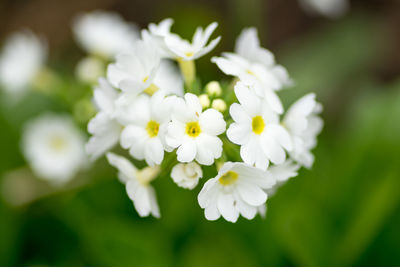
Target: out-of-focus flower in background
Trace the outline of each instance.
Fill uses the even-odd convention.
[[[61,186],[69,181],[82,169],[87,166],[87,158],[84,150],[84,146],[86,139],[84,134],[79,130],[70,117],[66,115],[44,114],[39,117],[29,121],[24,129],[22,140],[22,150],[27,161],[38,178],[44,179],[56,186]]]
[[[0,56],[0,83],[2,88],[10,94],[20,94],[26,91],[32,84],[40,72],[47,57],[47,46],[46,41],[42,38],[37,36],[29,30],[24,30],[26,31],[16,32],[7,38]]]
[[[305,11],[311,14],[323,16],[332,18],[336,18],[342,16],[347,12],[349,8],[349,4],[348,0],[299,0],[300,5],[302,6]]]

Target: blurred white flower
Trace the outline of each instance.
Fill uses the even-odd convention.
[[[126,190],[129,197],[133,202],[135,208],[140,216],[143,217],[149,216],[150,214],[157,218],[161,217],[154,189],[149,183],[156,178],[160,171],[159,167],[147,167],[139,171],[130,161],[123,157],[111,153],[107,153],[107,159],[111,165],[118,169],[119,173],[118,174],[120,181],[126,184]]]
[[[47,56],[47,46],[46,42],[29,31],[23,31],[15,33],[7,38],[0,56],[0,84],[8,93],[20,93],[24,92],[36,77],[43,66]]]
[[[222,89],[219,83],[220,82],[214,81],[210,81],[206,86],[206,91],[208,95],[213,96],[220,96],[222,93]]]
[[[101,56],[107,59],[111,59],[119,53],[131,49],[135,41],[140,37],[136,25],[125,22],[123,18],[117,13],[101,11],[93,11],[88,13],[77,16],[73,24],[73,31],[78,42],[88,53]]]
[[[92,160],[95,160],[118,143],[122,127],[115,118],[115,114],[116,110],[115,101],[118,96],[118,92],[110,85],[106,79],[100,77],[99,82],[99,86],[96,87],[94,91],[94,101],[99,111],[95,117],[91,119],[88,125],[88,131],[92,136],[86,145],[86,151],[90,156]]]
[[[55,185],[61,185],[67,182],[75,176],[79,170],[83,168],[87,163],[87,158],[84,150],[85,138],[84,134],[75,126],[73,121],[69,117],[60,115],[47,114],[39,117],[27,123],[22,136],[22,148],[25,156],[33,171],[38,177],[46,180]]]
[[[300,4],[306,12],[308,12],[311,14],[316,14],[332,18],[336,18],[342,16],[348,11],[349,7],[349,1],[347,0],[299,0]]]
[[[276,164],[280,164],[284,162],[286,157],[285,150],[291,151],[292,147],[291,139],[286,129],[280,125],[279,116],[269,108],[268,104],[262,99],[255,94],[246,86],[242,82],[238,82],[235,87],[235,94],[240,103],[233,103],[230,108],[230,114],[235,122],[231,124],[227,132],[228,139],[236,144],[241,145],[240,154],[244,162],[250,165],[254,164],[258,168],[266,170],[270,161]]]
[[[150,97],[147,95],[141,95],[136,98],[132,102],[128,104],[128,109],[125,110],[123,116],[126,118],[121,118],[126,126],[122,132],[120,142],[122,147],[129,150],[130,154],[135,158],[139,160],[145,159],[149,166],[160,165],[164,157],[164,149],[171,150],[165,143],[165,137],[171,116],[171,111],[173,106],[174,100],[173,98],[164,98],[164,93],[160,92]]]
[[[180,163],[174,166],[171,172],[171,176],[174,182],[179,186],[183,188],[190,189],[190,190],[196,187],[198,183],[200,178],[202,178],[203,174],[201,167],[196,163],[195,162],[191,162],[186,164]]]
[[[204,30],[200,27],[197,28],[191,43],[188,41],[183,39],[179,36],[175,34],[169,34],[165,36],[165,44],[170,51],[174,54],[174,57],[185,61],[197,59],[211,51],[220,41],[220,36],[213,40],[207,45],[209,38],[216,28],[218,24],[215,22],[211,24]]]
[[[221,112],[224,112],[226,110],[227,106],[224,100],[222,99],[214,99],[212,103],[212,108],[213,108]]]
[[[221,113],[214,109],[208,109],[202,112],[202,107],[197,96],[190,93],[186,93],[184,98],[178,98],[175,103],[171,122],[169,124],[166,139],[168,145],[174,148],[178,148],[177,153],[177,159],[181,162],[192,162],[195,158],[198,163],[205,165],[211,165],[215,160],[221,156],[222,150],[222,142],[217,136],[223,133],[226,128],[226,124]]]
[[[316,137],[321,132],[323,125],[323,121],[318,115],[322,110],[322,106],[315,100],[316,94],[310,93],[297,100],[288,110],[283,120],[283,124],[290,134],[292,139],[293,149],[290,153],[290,156],[298,163],[310,169],[314,161],[314,157],[311,151],[316,145],[317,142]]]
[[[240,163],[226,162],[219,171],[217,176],[207,181],[198,196],[199,205],[205,209],[205,217],[209,220],[216,220],[221,216],[228,221],[232,222],[236,222],[240,214],[247,219],[253,219],[257,213],[259,206],[266,204],[267,196],[263,189],[268,189],[274,187],[275,181],[269,173],[250,166],[244,163]]]
[[[136,95],[147,89],[147,90],[154,91],[154,86],[153,82],[161,61],[159,54],[154,46],[147,42],[141,41],[136,41],[132,49],[127,52],[121,53],[116,56],[116,62],[108,66],[107,75],[108,80],[113,86],[133,95]]]
[[[93,84],[94,84],[98,81],[99,77],[103,76],[105,71],[105,66],[103,61],[95,57],[91,56],[83,58],[79,61],[76,67],[75,72],[78,79],[86,83]]]
[[[208,95],[206,94],[202,94],[198,96],[200,103],[203,109],[208,108],[210,105],[210,100]]]

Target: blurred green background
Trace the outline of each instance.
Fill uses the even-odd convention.
[[[303,12],[295,0],[228,0],[222,1],[200,0],[196,1],[170,0],[127,1],[117,0],[62,1],[44,0],[23,1],[3,0],[0,4],[0,39],[4,39],[7,34],[24,27],[28,27],[45,35],[50,45],[49,65],[63,75],[63,84],[73,92],[80,90],[74,81],[73,70],[76,63],[84,54],[74,42],[70,27],[71,20],[77,12],[95,9],[115,10],[142,27],[166,17],[175,18],[174,31],[189,37],[197,25],[207,25],[212,21],[219,21],[218,34],[223,36],[223,41],[211,54],[199,60],[198,69],[204,80],[224,78],[218,68],[209,62],[210,56],[233,49],[234,40],[244,26],[258,26],[263,45],[274,52],[279,63],[287,67],[297,86],[280,93],[287,107],[299,96],[316,91],[318,100],[323,103],[325,125],[315,152],[316,160],[312,170],[301,169],[299,176],[289,181],[268,202],[267,219],[257,218],[250,222],[242,218],[235,225],[225,221],[207,222],[197,202],[198,187],[193,192],[179,188],[165,175],[154,182],[162,215],[161,219],[139,218],[112,168],[102,158],[90,169],[76,178],[91,181],[82,186],[50,194],[23,205],[10,205],[2,195],[14,194],[7,188],[1,188],[0,207],[0,266],[400,266],[400,5],[398,1],[352,1],[350,11],[344,17],[334,20],[318,17],[311,17]],[[10,105],[0,94],[0,180],[10,174],[24,176],[25,172],[21,168],[26,164],[19,148],[20,129],[27,119],[45,110],[68,111],[68,105],[37,94],[32,93],[17,105]],[[21,183],[21,195],[25,192]]]

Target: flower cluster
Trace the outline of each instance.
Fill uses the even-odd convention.
[[[221,57],[214,57],[210,60],[224,73],[233,77],[232,86],[221,86],[220,82],[212,81],[203,86],[196,72],[195,61],[211,51],[220,42],[220,37],[210,39],[217,26],[215,22],[204,28],[197,28],[190,42],[171,32],[172,20],[166,19],[157,24],[150,24],[129,47],[119,50],[114,59],[108,66],[105,77],[100,78],[94,92],[94,102],[99,113],[88,123],[88,131],[92,135],[86,146],[87,151],[93,160],[105,154],[110,164],[119,170],[119,179],[125,184],[128,195],[140,216],[160,216],[155,191],[150,183],[160,175],[169,176],[180,187],[191,190],[197,186],[203,175],[208,178],[198,196],[198,201],[208,220],[215,220],[221,217],[235,223],[240,215],[248,219],[254,218],[257,213],[265,214],[267,198],[284,182],[297,175],[297,171],[302,165],[310,169],[314,160],[311,150],[316,146],[316,138],[322,128],[321,106],[316,100],[314,94],[308,94],[297,101],[285,112],[278,94],[280,90],[293,84],[285,68],[277,63],[272,53],[260,45],[256,29],[244,29],[237,40],[234,53],[223,53]],[[130,160],[109,151],[118,144],[138,163],[147,166],[139,170]],[[85,46],[100,52],[101,47],[92,48],[89,43]]]

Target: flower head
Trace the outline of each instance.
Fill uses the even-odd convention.
[[[225,132],[226,124],[221,113],[214,109],[208,109],[202,112],[202,107],[197,96],[187,92],[184,98],[178,98],[175,104],[172,119],[168,126],[168,132],[166,137],[166,141],[168,145],[174,148],[178,148],[177,153],[178,162],[191,162],[195,159],[198,163],[206,165],[211,165],[215,159],[220,157],[222,152],[222,142],[217,136]]]
[[[118,156],[112,153],[107,153],[107,159],[111,165],[118,169],[119,173],[119,179],[126,184],[126,190],[129,197],[133,202],[135,208],[140,216],[143,217],[149,216],[150,214],[158,218],[160,217],[160,214],[154,189],[150,184],[151,181],[155,179],[158,175],[160,171],[159,167],[147,167],[141,170],[139,170],[129,161],[125,157]]]
[[[230,106],[230,114],[235,122],[231,124],[227,132],[227,136],[233,143],[241,145],[240,154],[244,162],[251,165],[255,164],[255,166],[265,170],[268,166],[270,161],[276,164],[282,164],[286,157],[285,150],[291,151],[292,147],[292,142],[287,130],[280,125],[279,116],[271,110],[266,102],[255,94],[246,86],[239,81],[235,87],[235,92],[240,104],[235,103]]]
[[[22,148],[25,156],[32,169],[38,177],[46,180],[55,185],[61,185],[67,182],[75,176],[77,172],[85,166],[87,161],[84,149],[85,137],[81,131],[77,128],[69,117],[60,115],[48,114],[39,117],[29,122],[25,127],[22,139]]]
[[[19,93],[25,91],[37,76],[47,56],[47,46],[46,42],[29,31],[22,31],[9,36],[2,51],[0,57],[0,83],[4,89],[11,93]]]
[[[138,38],[138,30],[136,26],[130,23],[125,22],[119,14],[111,12],[99,11],[94,11],[89,13],[79,15],[75,20],[73,26],[73,30],[78,42],[88,53],[102,56],[108,59],[111,59],[119,53],[131,49],[134,43]]]
[[[194,162],[190,162],[192,163],[180,163],[174,166],[171,172],[171,176],[174,182],[179,186],[183,188],[190,189],[191,189],[195,188],[198,183],[200,178],[202,178],[203,174],[201,167],[196,163]]]
[[[243,163],[226,162],[219,171],[217,176],[207,181],[198,196],[198,200],[201,207],[205,209],[205,217],[209,220],[216,220],[221,216],[228,221],[232,222],[236,222],[240,214],[248,219],[253,219],[257,212],[259,206],[266,204],[267,196],[263,189],[268,189],[273,187],[275,183],[274,179],[266,172]]]

